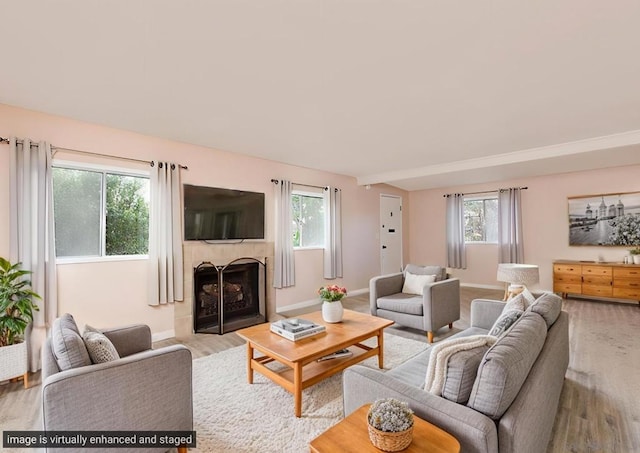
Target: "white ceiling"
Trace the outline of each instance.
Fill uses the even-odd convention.
[[[367,0],[92,0],[22,1],[0,0],[2,21],[0,28],[0,102],[165,138],[355,176],[360,184],[387,183],[410,190],[640,163],[640,3],[636,0],[501,1]]]

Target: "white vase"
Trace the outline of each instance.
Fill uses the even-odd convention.
[[[322,310],[322,315],[325,322],[330,323],[337,323],[342,321],[343,313],[344,312],[343,307],[341,301],[323,301]]]
[[[633,264],[640,264],[640,255],[636,254],[637,255],[633,255]]]

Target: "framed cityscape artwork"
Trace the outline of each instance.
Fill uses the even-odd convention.
[[[569,245],[627,246],[627,247],[640,245],[640,192],[607,194],[568,197]]]

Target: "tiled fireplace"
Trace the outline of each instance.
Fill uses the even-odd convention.
[[[273,242],[211,243],[188,241],[183,243],[184,257],[184,302],[175,305],[175,335],[178,337],[190,335],[198,328],[202,328],[201,332],[220,333],[218,323],[221,315],[213,299],[220,300],[220,283],[224,292],[225,286],[228,291],[225,297],[229,304],[226,314],[238,315],[236,321],[222,331],[228,331],[243,327],[244,319],[251,318],[260,318],[260,306],[257,311],[247,303],[245,297],[255,297],[239,293],[256,284],[263,285],[264,291],[262,302],[267,320],[275,319],[275,290],[272,285],[274,246]],[[246,271],[249,275],[255,271],[244,269],[245,266],[258,262],[267,264],[265,268],[259,270],[264,281],[250,282],[247,276],[234,273],[226,276],[226,269],[222,276],[228,279],[219,281],[217,271],[232,262],[240,265],[239,271]],[[205,280],[198,282],[198,291],[196,295],[194,277],[199,267],[204,270]],[[201,315],[202,322],[194,322],[198,315]],[[196,300],[199,294],[201,300]],[[222,315],[224,321],[225,311]]]

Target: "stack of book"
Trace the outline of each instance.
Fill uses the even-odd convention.
[[[310,321],[302,319],[284,319],[271,323],[271,331],[291,341],[295,341],[315,335],[325,331],[326,327],[323,325],[316,324]]]

